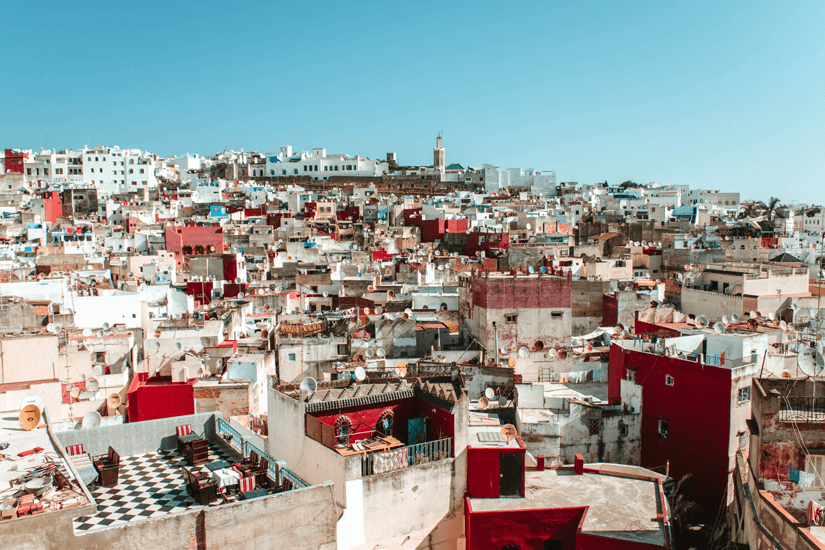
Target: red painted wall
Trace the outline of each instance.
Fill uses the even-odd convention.
[[[603,322],[602,326],[606,327],[618,325],[618,301],[615,295],[609,295],[605,294],[603,297]]]
[[[24,164],[27,159],[28,161],[28,154],[10,149],[6,148],[4,152],[5,156],[4,163],[5,172],[24,174]]]
[[[57,192],[47,192],[43,194],[44,206],[44,221],[48,223],[56,223],[58,217],[63,215],[63,206],[61,194]]]
[[[723,496],[726,486],[729,457],[732,374],[728,368],[706,365],[696,362],[637,351],[625,350],[613,343],[611,347],[608,380],[609,403],[620,404],[620,380],[626,377],[627,367],[635,367],[635,380],[642,388],[641,466],[660,470],[669,460],[671,477],[677,480],[691,472],[703,491],[708,504]],[[661,438],[658,433],[658,423],[660,419],[668,420],[668,438]],[[668,386],[665,382],[665,375],[674,377],[674,386]]]
[[[364,432],[375,429],[381,414],[386,410],[392,410],[394,417],[393,436],[406,444],[411,444],[407,438],[407,419],[423,416],[431,417],[431,433],[427,435],[432,439],[454,437],[454,418],[452,413],[414,397],[396,401],[356,407],[348,407],[329,411],[322,411],[309,414],[328,425],[334,425],[337,419],[342,415],[347,416],[352,423],[353,432]],[[371,433],[364,433],[349,437],[351,442],[369,438]]]
[[[212,294],[214,283],[210,281],[201,281],[191,282],[187,282],[187,290],[186,288],[187,295],[191,295],[195,297],[195,300],[199,301],[203,304],[211,302]]]
[[[634,319],[634,328],[633,332],[636,334],[654,334],[668,338],[677,337],[682,336],[680,332],[676,330],[650,323],[648,323]],[[636,315],[638,317],[638,311]]]
[[[237,257],[233,254],[225,254],[222,255],[224,279],[226,281],[234,282],[238,275]]]
[[[465,499],[465,512],[467,517],[465,524],[468,549],[479,550],[500,550],[503,546],[514,545],[522,549],[543,550],[545,539],[564,540],[564,550],[576,550],[576,533],[580,522],[587,509],[583,507],[524,510],[473,512],[469,499]]]
[[[467,234],[464,254],[474,256],[476,252],[484,251],[488,251],[492,249],[496,249],[509,250],[509,233],[486,233],[472,232]],[[480,242],[482,237],[484,237],[484,242]]]
[[[566,277],[554,277],[545,275],[538,277],[519,276],[511,277],[488,277],[482,276],[473,280],[472,306],[491,309],[509,309],[524,308],[528,309],[545,308],[572,308],[572,280]]]
[[[506,452],[513,452],[522,454],[522,462],[524,458],[525,448],[479,448],[467,447],[468,468],[467,473],[467,495],[472,498],[500,498],[500,460],[499,455]]]
[[[172,383],[170,377],[156,377],[150,380],[146,380],[146,374],[142,373],[134,377],[127,392],[127,407],[129,415],[129,422],[143,421],[195,414],[193,383]]]
[[[164,233],[166,250],[172,252],[181,253],[184,246],[193,246],[202,245],[207,251],[210,244],[216,247],[215,253],[224,253],[223,228],[219,226],[190,226],[180,227],[166,227]]]

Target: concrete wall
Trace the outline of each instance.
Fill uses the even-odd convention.
[[[699,290],[683,287],[681,294],[681,304],[682,312],[686,314],[705,315],[711,318],[719,318],[724,315],[743,314],[743,298],[739,296],[728,295],[714,292]]]

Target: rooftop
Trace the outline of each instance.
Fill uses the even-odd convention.
[[[614,465],[591,464],[585,474],[577,475],[569,468],[525,472],[526,498],[470,499],[473,511],[499,511],[556,508],[587,507],[579,530],[583,533],[665,547],[668,543],[664,516],[667,512],[662,509],[663,495],[659,482],[661,476],[638,467],[617,467],[623,471],[608,472],[607,468],[616,468]]]

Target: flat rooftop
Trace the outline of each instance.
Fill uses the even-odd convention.
[[[501,426],[491,425],[489,426],[469,426],[468,431],[468,446],[476,448],[486,447],[487,448],[508,448],[521,449],[522,447],[516,438],[506,442],[501,435]]]
[[[80,488],[80,483],[71,472],[62,457],[62,453],[54,446],[42,418],[39,426],[30,431],[23,430],[19,422],[19,410],[0,412],[0,443],[9,443],[8,447],[0,452],[4,459],[0,460],[0,498],[10,498],[24,494],[18,480],[40,468],[46,468],[54,462],[54,469],[59,471],[69,479],[74,486],[75,491],[54,489],[46,492],[41,500],[47,512],[56,510],[61,507],[76,506],[90,503]],[[43,450],[21,457],[20,453],[31,451],[38,448]]]
[[[606,473],[586,473],[577,476],[572,469],[551,469],[540,471],[525,471],[526,498],[470,499],[473,511],[498,511],[552,508],[587,507],[581,527],[581,533],[666,547],[666,532],[663,519],[657,516],[664,513],[662,509],[662,498],[657,478],[643,479],[610,475]]]

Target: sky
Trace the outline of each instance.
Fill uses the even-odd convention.
[[[74,149],[100,144],[147,150],[162,156],[196,153],[210,156],[223,149],[269,152],[289,143],[295,151],[324,146],[328,152],[382,159],[393,151],[403,165],[430,165],[436,136],[442,132],[447,163],[555,170],[558,182],[657,182],[740,192],[742,199],[825,202],[825,1],[680,2],[327,2],[295,3],[273,2],[56,2],[52,1],[5,3],[0,21],[0,49],[4,54],[4,108],[0,116],[0,147]]]

